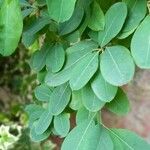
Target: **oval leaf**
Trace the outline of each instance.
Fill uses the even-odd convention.
[[[95,31],[103,30],[104,28],[105,23],[105,19],[104,14],[99,5],[95,0],[92,6],[92,12],[90,13],[92,13],[90,18],[88,26],[90,26],[88,27]]]
[[[100,100],[94,93],[91,88],[89,84],[85,86],[82,90],[82,98],[83,104],[89,111],[94,112],[98,111],[99,110],[103,107],[105,103]]]
[[[117,89],[117,87],[112,85],[105,81],[100,72],[99,72],[92,82],[91,85],[92,88],[97,97],[102,101],[107,102],[111,101],[115,96],[117,92],[118,87]]]
[[[72,91],[72,97],[70,105],[69,105],[71,109],[76,110],[80,109],[83,105],[82,104],[82,91],[80,90],[76,91]]]
[[[34,91],[35,97],[40,101],[44,101],[48,102],[50,100],[51,92],[52,94],[52,89],[51,89],[45,84],[41,84],[41,85],[36,87]]]
[[[114,145],[114,149],[118,149],[119,147],[119,150],[139,150],[143,149],[144,150],[148,150],[150,149],[150,145],[142,138],[140,137],[136,134],[130,131],[123,129],[111,129],[111,132],[109,133],[113,141]]]
[[[121,34],[119,34],[119,37],[120,39],[125,38],[130,35],[130,34],[134,32],[134,31],[137,27],[146,14],[147,10],[147,0],[122,0],[127,4],[128,8],[128,13],[127,18],[125,22],[124,26],[121,32]]]
[[[58,134],[59,135],[62,137],[65,137],[68,133],[70,129],[70,114],[61,114],[59,115],[54,117],[54,128],[55,130]]]
[[[131,43],[131,49],[132,55],[135,61],[136,65],[140,67],[141,68],[150,69],[150,29],[149,31],[150,23],[150,16],[148,15],[141,24],[138,28],[133,36]]]
[[[70,80],[70,85],[73,91],[74,90],[78,90],[80,89],[88,83],[88,82],[94,74],[98,68],[98,54],[97,52],[95,53],[90,53],[80,61],[78,62],[72,72],[72,74]]]
[[[127,83],[133,78],[135,70],[135,66],[129,51],[127,48],[118,45],[118,46],[107,47],[104,53],[102,53],[101,58],[100,67],[103,78],[109,83],[116,86],[121,86]]]
[[[70,17],[72,16],[74,9],[76,1],[77,0],[46,0],[48,8],[49,14],[51,18],[58,22],[63,22],[69,20]]]
[[[23,22],[22,15],[20,7],[19,0],[5,0],[2,3],[1,7],[0,5],[0,54],[2,54],[4,56],[8,56],[12,54],[14,52],[18,45],[18,41],[19,42],[23,27]]]
[[[70,146],[72,150],[95,150],[95,141],[96,143],[95,137],[97,134],[97,130],[95,130],[95,125],[93,121],[93,118],[89,119],[91,120],[87,120],[83,122],[73,129],[68,135],[65,139],[62,145],[62,150],[70,150]]]
[[[35,51],[30,60],[30,65],[31,69],[37,72],[41,71],[45,65],[46,63],[46,57],[50,47],[51,46],[46,44],[40,49],[42,50]]]
[[[69,102],[71,95],[71,91],[68,83],[61,85],[60,86],[55,88],[51,96],[51,99],[49,103],[49,111],[54,115],[59,115],[65,108]]]
[[[124,115],[128,113],[130,109],[130,104],[128,99],[126,95],[123,91],[124,90],[119,89],[116,96],[113,101],[110,101],[112,102],[106,104],[106,108],[110,111],[118,115]]]
[[[103,47],[113,39],[119,32],[121,30],[126,18],[127,14],[127,7],[125,3],[123,2],[120,2],[116,3],[110,7],[108,11],[106,12],[105,19],[105,26],[104,30],[99,32],[98,39],[100,46]],[[121,10],[122,13],[118,13],[118,10]]]
[[[35,122],[30,131],[30,136],[32,140],[32,141],[37,142],[38,142],[42,141],[46,139],[50,136],[51,130],[50,129],[46,130],[47,131],[42,134],[37,134],[35,131],[36,122]]]
[[[101,126],[99,125],[96,126],[97,130],[97,138],[95,140],[97,141],[96,146],[95,150],[96,149],[97,150],[115,150],[114,147],[113,142],[107,130]]]
[[[51,48],[48,53],[46,57],[46,64],[47,68],[53,72],[58,72],[63,66],[65,59],[65,53],[62,45],[61,44],[57,44]]]
[[[84,15],[84,11],[83,8],[77,5],[77,7],[76,7],[72,16],[69,20],[61,24],[60,23],[59,32],[60,35],[64,35],[69,33],[75,30],[80,24]]]
[[[51,123],[53,117],[52,117],[51,113],[47,110],[45,110],[40,117],[36,124],[35,129],[36,134],[42,134],[47,130]]]
[[[87,40],[83,40],[85,41],[82,41],[70,47],[66,50],[67,56],[65,65],[63,69],[59,72],[54,74],[50,73],[47,74],[45,81],[49,86],[57,86],[62,84],[66,82],[70,79],[71,73],[73,69],[79,61],[83,59],[88,53],[93,52],[91,51],[95,48],[97,48],[97,44],[95,42]]]
[[[90,119],[94,117],[92,116],[95,115],[95,112],[91,112],[86,109],[86,108],[83,107],[81,108],[77,111],[76,118],[76,123],[78,126],[79,123],[83,123],[82,122]]]

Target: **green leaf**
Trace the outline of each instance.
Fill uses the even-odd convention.
[[[94,41],[98,43],[98,32],[94,31],[91,30],[88,34],[90,38]]]
[[[118,89],[117,95],[116,96],[113,101],[110,101],[112,102],[106,104],[106,108],[110,111],[118,115],[126,115],[130,110],[130,104],[128,99],[126,95],[123,91],[124,90]]]
[[[120,39],[125,38],[131,34],[131,33],[135,32],[134,31],[137,27],[141,21],[145,16],[147,11],[147,0],[142,0],[144,1],[138,0],[122,0],[127,4],[128,8],[128,14],[127,18],[123,27],[123,30],[122,30],[120,35],[119,33],[119,37]],[[130,31],[130,34],[125,34],[128,32],[129,33]]]
[[[137,27],[135,27],[135,28],[131,30],[118,35],[118,39],[124,39],[133,33]]]
[[[86,109],[86,108],[83,107],[81,108],[77,111],[76,118],[76,122],[77,126],[78,124],[83,122],[84,121],[88,120],[92,118],[93,118],[94,120],[93,115],[95,115],[95,112],[91,112]]]
[[[31,7],[30,3],[25,0],[19,0],[19,2],[22,8],[23,7]]]
[[[68,83],[61,85],[55,88],[52,94],[51,95],[51,99],[49,103],[49,111],[54,115],[59,115],[65,108],[69,102],[71,95],[71,90]]]
[[[72,97],[70,105],[69,105],[71,109],[76,110],[80,109],[83,105],[82,102],[82,91],[80,90],[76,91],[72,91]]]
[[[53,72],[58,72],[63,66],[65,59],[65,53],[62,45],[61,44],[57,44],[53,46],[48,53],[46,57],[46,64],[47,68]]]
[[[50,97],[52,92],[52,88],[51,90],[46,84],[41,84],[41,85],[36,87],[34,91],[35,97],[40,101],[46,102],[44,101],[48,102],[50,99]]]
[[[91,83],[91,86],[93,90],[96,95],[100,100],[105,102],[109,102],[113,99],[114,99],[115,96],[117,92],[118,87],[117,89],[117,87],[112,85],[105,81],[100,72],[99,71],[97,75]]]
[[[22,42],[26,48],[28,48],[33,45],[36,44],[34,43],[38,41],[36,41],[38,37],[38,35],[36,34],[32,35],[24,34],[22,36]]]
[[[92,112],[94,112],[98,111],[103,107],[105,103],[100,100],[94,93],[91,88],[89,84],[85,86],[82,90],[82,100],[83,104],[86,108],[87,109]]]
[[[54,20],[58,22],[63,22],[69,20],[69,19],[72,15],[73,13],[76,1],[77,0],[46,0],[47,4],[50,17]]]
[[[41,108],[34,110],[36,111],[32,110],[32,113],[29,114],[29,128],[31,128],[35,121],[38,120],[45,110],[45,109],[41,107]]]
[[[88,53],[93,52],[91,51],[95,48],[97,48],[97,44],[94,42],[89,40],[86,40],[82,41],[70,47],[66,50],[66,54],[67,56],[65,65],[63,69],[59,72],[54,74],[50,73],[48,73],[45,79],[45,82],[50,86],[57,86],[62,84],[68,81],[69,80],[73,69],[79,61],[83,59],[83,58],[87,56]]]
[[[47,25],[51,23],[51,19],[49,17],[45,16],[44,17],[40,17],[34,21],[33,20],[29,26],[28,25],[23,34],[27,35],[25,36],[30,36],[35,34],[39,32],[41,30]]]
[[[123,129],[111,129],[110,133],[109,133],[113,141],[114,145],[114,149],[118,149],[119,147],[119,150],[139,150],[143,149],[144,150],[148,150],[150,149],[150,145],[142,138],[140,137],[136,134],[130,131]]]
[[[36,0],[38,4],[38,6],[42,6],[41,7],[46,5],[46,0]]]
[[[110,7],[108,11],[106,12],[105,19],[105,27],[103,31],[99,31],[98,40],[101,47],[103,47],[113,39],[120,31],[121,30],[126,18],[127,14],[127,7],[125,3],[123,2],[120,2],[116,3]],[[121,10],[122,13],[118,13],[118,10]]]
[[[66,40],[72,44],[74,44],[80,41],[80,34],[79,30],[74,31],[73,33],[71,33],[63,38],[65,38],[65,40]]]
[[[133,36],[131,43],[131,49],[132,55],[134,59],[137,66],[144,69],[150,69],[150,32],[149,28],[150,24],[150,16],[148,15],[140,25]]]
[[[114,149],[113,141],[112,140],[107,130],[101,126],[99,125],[96,126],[97,130],[97,138],[95,139],[97,143],[96,142],[96,146],[95,150],[116,150],[118,149]]]
[[[49,110],[45,110],[40,117],[36,124],[35,129],[36,134],[43,134],[49,127],[51,123],[52,119],[53,118],[51,112],[50,114]]]
[[[107,47],[103,54],[102,52],[101,58],[100,67],[103,78],[109,83],[116,86],[121,86],[127,83],[133,78],[135,70],[135,66],[129,51],[128,49],[122,46],[116,45],[118,46]]]
[[[25,26],[25,29],[22,36],[22,42],[27,48],[33,44],[36,39],[38,39],[38,33],[45,27],[52,22],[48,16],[40,16],[40,17],[32,21],[31,19],[30,23]]]
[[[103,30],[105,25],[105,19],[104,14],[99,5],[95,0],[92,6],[92,10],[91,15],[88,26],[90,26],[88,27],[95,31]]]
[[[37,142],[38,142],[42,141],[46,139],[50,136],[51,130],[50,129],[46,130],[43,134],[37,134],[35,131],[35,127],[37,122],[35,122],[32,127],[30,131],[30,136],[32,141]]]
[[[43,70],[45,71],[41,71],[37,73],[37,80],[40,82],[38,83],[42,83],[42,85],[45,81],[45,77],[47,73],[47,71]]]
[[[82,8],[87,9],[90,4],[91,4],[93,0],[79,0],[78,2],[80,7],[84,7]]]
[[[29,115],[37,110],[44,109],[40,106],[35,104],[30,104],[26,106],[25,109],[25,110]]]
[[[28,8],[23,10],[22,9],[22,13],[23,19],[32,13],[34,10],[33,8]]]
[[[58,134],[59,135],[62,137],[68,136],[67,135],[70,129],[70,114],[68,114],[64,113],[66,114],[61,114],[57,116],[54,117],[54,128]]]
[[[73,150],[95,150],[95,141],[96,143],[95,137],[97,134],[97,130],[95,130],[95,125],[93,121],[93,118],[89,119],[91,120],[87,120],[81,123],[74,128],[68,135],[65,139],[62,145],[61,149],[64,150],[70,150],[70,147]]]
[[[27,105],[25,109],[26,113],[27,112],[29,116],[29,123],[28,123],[30,128],[31,128],[34,122],[39,119],[41,115],[45,110],[45,109],[38,105],[34,104],[29,104],[31,105]]]
[[[14,52],[18,45],[22,31],[23,27],[23,22],[22,15],[19,2],[18,0],[4,0],[0,8],[0,54],[2,54],[4,56],[8,56],[12,54]]]
[[[78,90],[85,86],[92,77],[97,70],[98,68],[98,54],[97,52],[93,53],[95,52],[91,53],[88,54],[88,55],[78,62],[72,72],[72,74],[70,80],[70,85],[73,91],[74,90]]]
[[[89,7],[85,9],[85,18],[79,29],[78,29],[79,32],[81,37],[84,32],[86,29],[88,27],[89,21],[91,16],[91,13],[90,13],[90,7]],[[82,0],[85,1],[85,0]],[[87,0],[86,1],[87,1]],[[90,0],[91,1],[91,0]],[[87,4],[86,5],[87,5]],[[86,6],[85,6],[86,7]]]
[[[46,57],[48,53],[50,46],[49,44],[45,44],[41,49],[42,50],[35,51],[30,60],[30,65],[31,69],[35,71],[36,72],[38,72],[42,70],[46,63]]]
[[[72,16],[69,20],[61,24],[60,23],[59,32],[60,35],[64,35],[70,33],[76,29],[80,24],[84,15],[84,11],[83,8],[77,5],[77,7],[76,7]]]

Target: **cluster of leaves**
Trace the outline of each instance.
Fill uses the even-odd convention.
[[[120,129],[112,129],[108,128],[102,123],[100,110],[104,107],[116,114],[123,115],[129,111],[129,102],[125,94],[119,87],[131,81],[134,75],[135,69],[135,63],[139,68],[150,69],[150,19],[147,8],[147,0],[122,0],[124,1],[115,0],[37,0],[31,3],[24,0],[20,1],[22,12],[20,10],[19,2],[16,0],[5,0],[2,4],[0,11],[0,53],[5,56],[10,55],[16,48],[22,32],[23,23],[21,13],[24,19],[24,27],[22,37],[22,42],[26,48],[37,45],[39,49],[35,51],[31,58],[30,63],[31,68],[36,72],[40,84],[34,91],[38,104],[30,104],[26,109],[29,115],[29,120],[30,134],[33,141],[41,141],[46,139],[51,135],[57,135],[61,137],[66,137],[62,145],[62,150],[69,150],[70,146],[74,150],[105,150],[122,150],[126,149],[133,150],[150,149],[150,145],[137,135],[128,130]],[[70,116],[76,111],[76,125],[70,132]]]

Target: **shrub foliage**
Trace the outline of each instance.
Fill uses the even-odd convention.
[[[18,46],[19,41],[21,36],[21,43],[28,49],[32,49],[33,53],[29,63],[32,70],[37,73],[37,78],[39,85],[34,89],[35,97],[39,102],[27,106],[26,109],[29,115],[29,119],[30,135],[33,141],[42,141],[46,139],[50,136],[56,135],[64,139],[61,149],[66,150],[142,150],[150,150],[150,145],[135,133],[124,129],[112,129],[103,124],[101,109],[105,108],[118,115],[124,115],[128,113],[130,109],[130,104],[128,98],[120,87],[130,82],[133,78],[135,71],[135,65],[144,69],[150,69],[150,21],[149,8],[147,0],[68,0],[37,0],[33,1],[19,0],[0,0],[0,53],[4,56],[8,56],[13,53]],[[71,129],[70,120],[75,111],[76,126]]]

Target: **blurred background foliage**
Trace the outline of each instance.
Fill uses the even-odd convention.
[[[36,76],[31,70],[28,63],[31,54],[32,48],[27,50],[23,45],[19,45],[17,50],[16,53],[11,56],[6,58],[2,57],[0,57],[0,150],[8,150],[6,149],[15,150],[48,150],[52,149],[56,146],[50,142],[52,141],[48,141],[41,143],[34,143],[30,141],[28,128],[27,127],[28,121],[28,117],[25,111],[24,112],[25,105],[29,103],[34,100],[33,91],[34,88],[37,84]]]

